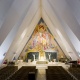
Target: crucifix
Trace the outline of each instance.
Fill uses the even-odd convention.
[[[51,54],[48,54],[49,58],[50,61],[50,58]]]

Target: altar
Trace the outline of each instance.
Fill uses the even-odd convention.
[[[37,61],[36,64],[48,64],[48,61]]]

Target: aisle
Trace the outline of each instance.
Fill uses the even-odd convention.
[[[38,69],[37,80],[46,80],[46,73],[45,69]]]

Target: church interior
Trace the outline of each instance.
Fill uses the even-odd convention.
[[[0,80],[80,80],[80,0],[0,0]]]

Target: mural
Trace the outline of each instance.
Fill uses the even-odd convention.
[[[52,55],[50,56],[52,61],[52,58],[55,58],[59,60],[61,57],[62,55],[65,59],[65,56],[63,52],[59,46],[56,40],[53,35],[52,35],[50,31],[46,25],[42,18],[41,18],[39,22],[35,28],[33,32],[25,46],[18,59],[23,59],[24,61],[28,61],[28,59],[31,59],[32,62],[35,55],[36,62],[38,60],[44,60],[42,59],[47,60],[48,60],[48,58],[50,54]],[[50,53],[55,53],[55,55],[53,55]],[[34,57],[33,55],[34,53]]]
[[[40,57],[41,57],[45,55],[45,51],[48,49],[53,49],[54,47],[54,41],[53,43],[54,38],[45,24],[46,23],[41,22],[41,23],[37,25],[35,29],[28,42],[26,48],[26,52],[39,52],[40,54],[39,53]]]

